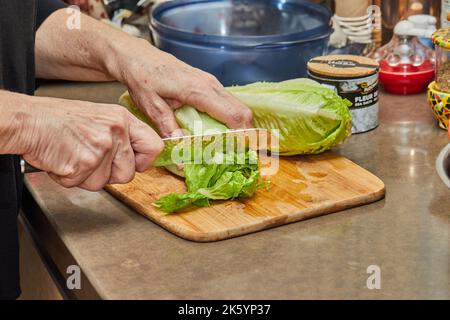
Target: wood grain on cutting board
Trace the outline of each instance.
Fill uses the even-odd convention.
[[[321,155],[280,158],[278,173],[270,177],[270,190],[260,189],[252,198],[230,201],[213,201],[211,207],[197,208],[190,208],[187,212],[166,215],[152,205],[156,199],[171,192],[186,192],[184,180],[174,176],[162,168],[152,168],[143,173],[138,173],[133,181],[124,185],[109,185],[106,190],[138,212],[176,235],[189,240],[203,242],[222,240],[273,227],[322,215],[373,202],[383,198],[385,191],[384,183],[371,173],[345,158],[332,153],[326,153]]]

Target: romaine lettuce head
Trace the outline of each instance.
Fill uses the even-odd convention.
[[[351,134],[352,120],[351,114],[348,108],[351,104],[348,100],[340,98],[333,90],[329,89],[310,79],[295,79],[276,83],[262,82],[250,84],[245,86],[237,86],[226,88],[252,110],[253,114],[255,127],[278,130],[279,148],[279,154],[284,155],[314,154],[323,152],[342,142]],[[224,132],[227,128],[221,123],[207,115],[189,106],[185,106],[175,111],[176,118],[181,128],[186,129],[190,132],[194,132],[193,124],[199,121],[203,124],[203,130],[194,134]],[[125,106],[140,119],[149,123],[144,114],[135,106],[127,91],[120,99],[120,103]]]
[[[277,83],[255,83],[244,86],[231,87],[227,89],[253,111],[254,123],[256,127],[268,129],[277,129],[279,134],[279,153],[283,155],[314,154],[325,151],[345,140],[351,134],[352,118],[348,108],[351,104],[348,100],[340,98],[333,90],[329,89],[310,79],[295,79]]]

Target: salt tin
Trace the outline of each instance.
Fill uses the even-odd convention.
[[[379,64],[374,60],[366,57],[351,55],[330,55],[313,58],[308,63],[308,76],[319,83],[336,91],[338,95],[349,100],[352,104],[350,111],[353,117],[352,126],[352,133],[360,133],[369,131],[377,127],[379,123],[378,117],[379,111],[379,101],[378,80]]]

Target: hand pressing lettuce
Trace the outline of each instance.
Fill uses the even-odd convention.
[[[317,154],[327,150],[345,140],[351,134],[351,115],[348,108],[351,104],[348,100],[340,98],[333,90],[326,88],[314,81],[307,79],[296,79],[277,83],[254,83],[249,85],[232,87],[227,89],[253,111],[254,123],[257,128],[274,129],[278,130],[279,150],[279,155]],[[222,200],[249,197],[261,186],[259,170],[256,159],[258,155],[253,151],[246,150],[246,164],[229,163],[203,164],[185,164],[183,172],[178,171],[176,166],[168,166],[169,170],[181,176],[185,176],[188,192],[184,194],[169,194],[156,201],[154,205],[164,212],[177,212],[191,205],[202,206],[209,206],[209,200]],[[185,106],[175,111],[177,121],[181,128],[193,134],[195,121],[201,122],[203,132],[214,133],[226,132],[227,127],[209,116],[189,106]],[[119,102],[126,107],[140,119],[151,125],[147,118],[136,106],[126,91],[121,97]]]

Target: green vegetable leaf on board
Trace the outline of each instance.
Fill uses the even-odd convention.
[[[171,193],[157,200],[154,205],[163,211],[168,213],[179,211],[191,205],[202,206],[210,206],[210,200],[224,200],[248,197],[252,196],[257,189],[264,185],[260,182],[260,176],[258,164],[251,160],[257,157],[256,152],[249,149],[246,153],[246,160],[244,164],[229,164],[225,163],[199,164],[184,164],[184,170],[188,192],[184,194]]]

